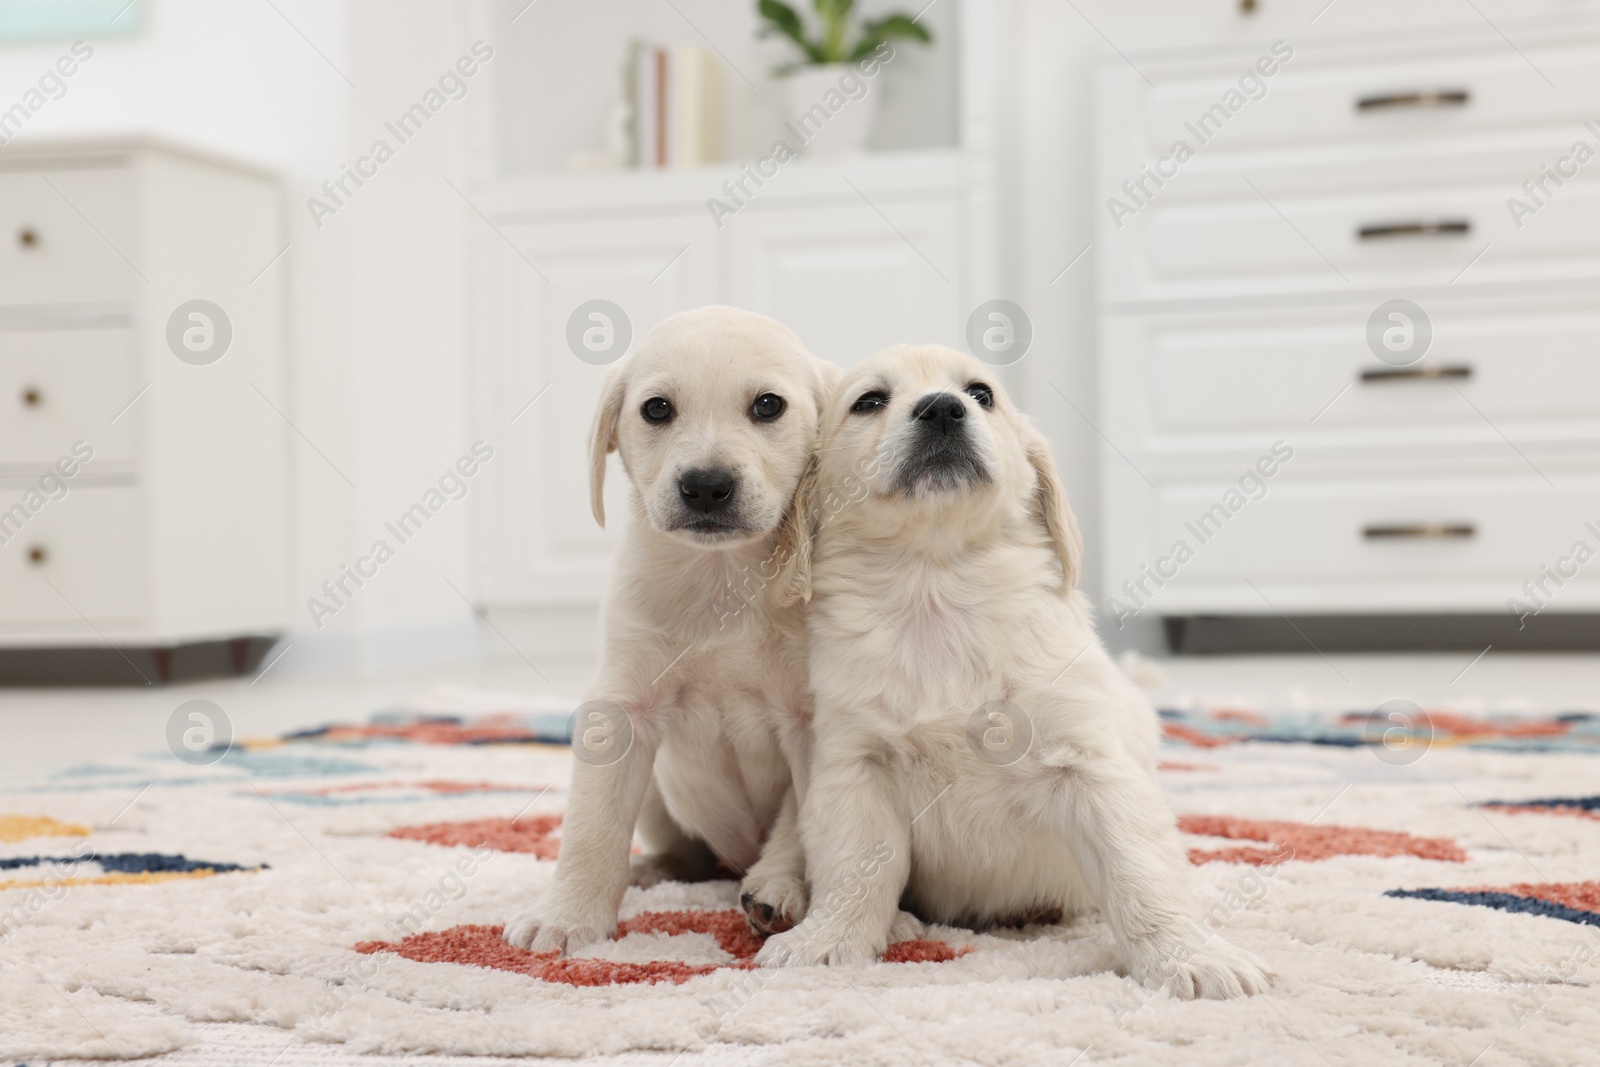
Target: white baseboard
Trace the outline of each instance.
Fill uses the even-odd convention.
[[[271,670],[288,674],[331,674],[481,661],[490,651],[482,623],[475,618],[459,622],[382,627],[353,631],[310,631],[291,633],[264,658],[266,663],[283,654]]]

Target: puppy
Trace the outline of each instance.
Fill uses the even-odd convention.
[[[979,928],[1067,916],[1099,908],[1133,977],[1147,984],[1164,982],[1180,997],[1225,997],[1265,990],[1269,979],[1258,962],[1195,924],[1188,863],[1153,769],[1158,737],[1156,715],[1098,643],[1087,598],[1075,589],[1082,544],[1044,440],[993,384],[991,368],[949,348],[898,346],[852,369],[825,411],[817,484],[855,486],[854,502],[830,515],[815,532],[810,630],[811,679],[816,701],[814,749],[801,821],[813,911],[798,927],[769,939],[757,959],[764,964],[854,963],[881,955],[901,904],[924,920]]]
[[[798,488],[817,447],[819,400],[837,379],[838,368],[811,357],[793,333],[770,318],[730,308],[709,307],[668,318],[613,370],[603,388],[591,442],[591,502],[597,522],[605,522],[602,490],[609,452],[618,451],[631,486],[628,514],[602,613],[603,646],[599,674],[574,722],[574,775],[554,884],[535,905],[506,924],[505,940],[536,951],[573,950],[615,934],[620,902],[630,881],[630,846],[636,826],[646,853],[631,865],[634,884],[710,878],[720,865],[744,876],[741,900],[760,930],[784,929],[803,914],[807,904],[791,767],[804,768],[810,717],[802,604],[808,596],[808,539],[801,537]]]

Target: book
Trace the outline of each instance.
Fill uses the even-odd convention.
[[[645,168],[694,167],[717,161],[720,153],[720,87],[716,57],[710,50],[698,45],[659,46],[636,40],[630,43],[625,78],[629,102],[631,144],[627,155],[629,165]]]

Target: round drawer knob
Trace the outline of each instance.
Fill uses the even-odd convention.
[[[19,231],[18,236],[19,244],[25,248],[31,248],[36,246],[39,242],[39,238],[37,233],[32,227],[24,227]]]
[[[49,556],[44,546],[36,544],[29,547],[28,552],[28,559],[31,564],[37,566],[43,565]]]
[[[1240,11],[1245,14],[1253,14],[1257,8],[1257,0],[1239,0]]]
[[[28,407],[33,408],[41,406],[43,401],[42,393],[37,387],[29,386],[24,388],[21,397],[23,404]]]

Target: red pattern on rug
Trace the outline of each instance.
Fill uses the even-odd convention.
[[[1562,736],[1570,731],[1571,723],[1549,719],[1535,719],[1523,721],[1491,721],[1442,710],[1426,710],[1425,714],[1434,736],[1461,743],[1487,739],[1529,737],[1547,737]],[[1371,717],[1365,713],[1346,713],[1341,720],[1345,722],[1366,722]]]
[[[1176,772],[1214,772],[1219,770],[1218,766],[1178,761],[1165,760],[1157,762],[1157,771]]]
[[[1233,709],[1223,709],[1210,712],[1210,717],[1216,721],[1235,721],[1263,727],[1271,725],[1271,720],[1266,716],[1254,711]]]
[[[535,953],[506,944],[502,939],[502,926],[463,925],[441,931],[411,935],[398,942],[370,941],[357,944],[353,950],[365,954],[391,952],[417,962],[478,966],[523,974],[542,981],[584,986],[670,983],[679,985],[694,977],[722,969],[755,970],[753,960],[762,943],[739,910],[729,909],[717,911],[689,910],[645,913],[619,922],[617,937],[650,933],[673,935],[689,933],[708,933],[737,962],[726,964],[691,964],[678,961],[654,961],[639,963],[565,957],[556,952]],[[888,963],[947,962],[971,951],[969,947],[957,950],[940,940],[913,940],[890,945],[883,958]]]
[[[531,854],[542,860],[556,860],[561,842],[556,834],[562,822],[561,814],[532,814],[515,819],[493,818],[453,822],[440,822],[398,827],[387,832],[389,837],[427,842],[436,845],[477,847],[485,844],[497,851]]]
[[[330,796],[358,793],[397,790],[420,790],[441,795],[460,795],[478,793],[519,792],[548,792],[554,787],[523,783],[500,783],[488,781],[461,781],[445,779],[430,779],[417,781],[390,781],[366,782],[316,788],[302,788],[268,793],[267,796],[288,795],[307,795]]]
[[[1191,727],[1176,723],[1164,722],[1161,727],[1163,736],[1169,739],[1180,740],[1198,748],[1215,748],[1235,743],[1241,739],[1229,737],[1213,737]]]
[[[1521,883],[1505,886],[1481,886],[1461,887],[1458,892],[1478,892],[1501,893],[1532,898],[1578,910],[1600,914],[1600,882],[1576,882],[1572,883]]]
[[[289,736],[288,740],[309,740],[334,743],[379,740],[392,740],[426,744],[451,745],[494,743],[526,743],[546,740],[531,730],[521,716],[510,713],[494,713],[463,720],[446,717],[399,723],[335,724],[326,727]]]
[[[1179,817],[1178,824],[1181,831],[1198,835],[1265,842],[1275,846],[1271,849],[1244,846],[1222,849],[1189,849],[1189,859],[1196,865],[1213,862],[1244,863],[1259,866],[1274,865],[1286,859],[1317,861],[1343,855],[1410,856],[1450,862],[1465,862],[1468,854],[1450,839],[1417,837],[1403,832],[1357,827],[1321,826],[1296,822],[1245,819],[1228,816],[1191,815]]]

